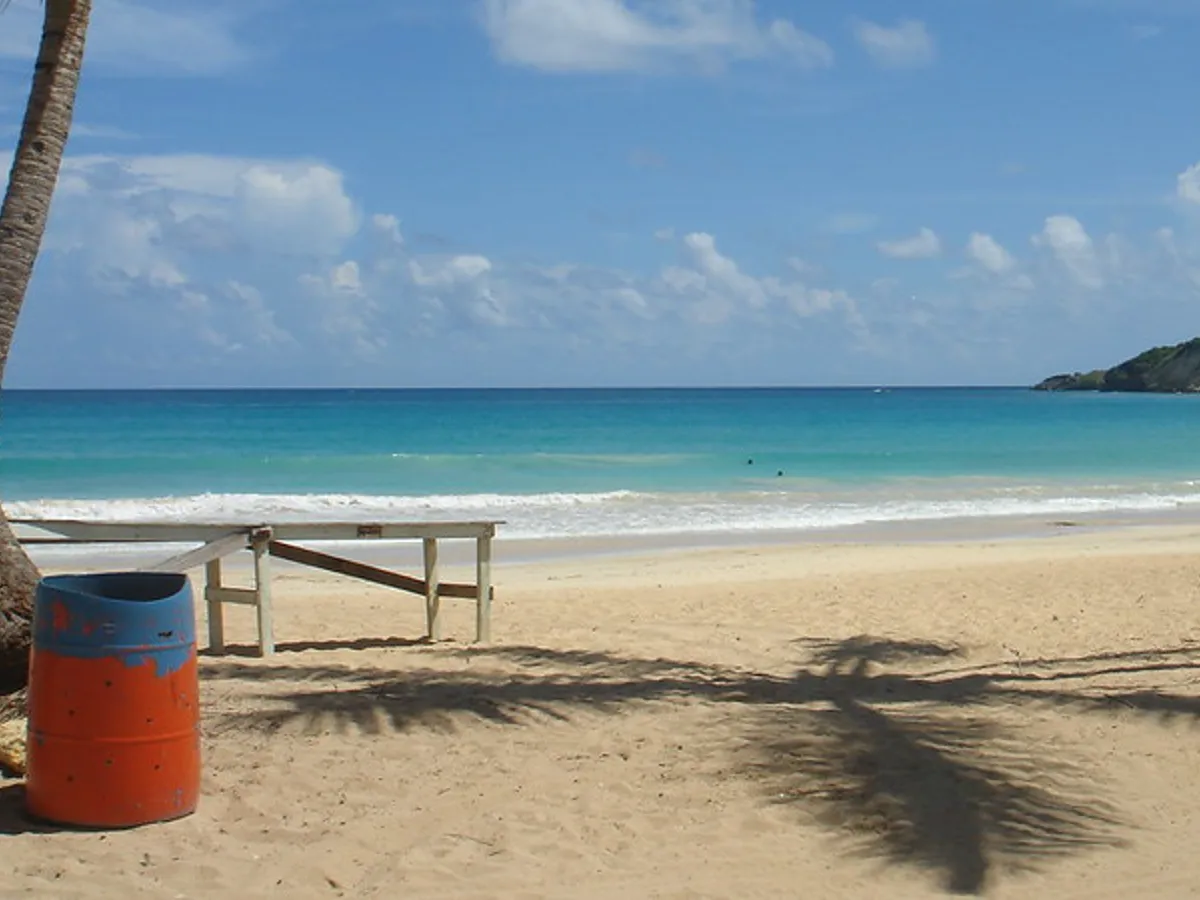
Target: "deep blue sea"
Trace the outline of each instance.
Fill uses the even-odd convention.
[[[951,517],[1165,510],[1200,504],[1200,395],[1044,394],[1024,389],[313,390],[4,392],[0,400],[0,492],[10,516],[187,521],[249,521],[496,518],[508,521],[502,534],[513,537],[764,532]]]

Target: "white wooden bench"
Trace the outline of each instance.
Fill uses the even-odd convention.
[[[204,599],[206,606],[210,651],[219,654],[225,651],[223,605],[227,603],[250,605],[256,609],[259,654],[272,655],[275,649],[273,622],[270,557],[278,557],[291,562],[341,574],[424,596],[426,603],[427,638],[438,641],[442,638],[441,601],[444,597],[476,600],[476,641],[490,642],[493,589],[491,581],[492,540],[500,521],[347,523],[343,522],[293,523],[274,525],[104,522],[15,518],[11,523],[49,533],[44,536],[24,536],[21,543],[46,545],[120,543],[201,543],[196,547],[141,570],[182,572],[204,565],[205,573]],[[419,539],[423,544],[424,578],[419,578],[294,544],[298,541],[402,540]],[[438,541],[442,539],[474,539],[476,546],[476,580],[474,584],[442,583],[439,578]],[[253,555],[253,587],[229,587],[222,581],[222,559],[247,548]]]

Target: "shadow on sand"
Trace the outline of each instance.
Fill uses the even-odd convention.
[[[1101,681],[1104,677],[1200,669],[1200,646],[1055,659],[1023,660],[1021,665],[952,666],[959,649],[933,642],[859,638],[798,641],[805,665],[786,676],[685,661],[523,647],[435,651],[498,664],[502,669],[450,672],[429,668],[397,672],[385,669],[209,662],[202,673],[209,682],[246,678],[296,681],[295,690],[262,695],[275,709],[225,717],[216,727],[276,729],[297,723],[308,729],[374,733],[418,727],[453,730],[475,719],[515,726],[545,717],[564,719],[579,711],[613,712],[630,703],[689,698],[743,710],[746,741],[733,750],[738,770],[758,784],[765,795],[844,837],[848,851],[930,870],[952,894],[979,894],[993,871],[1037,868],[1052,858],[1118,843],[1120,819],[1093,774],[1023,735],[1022,721],[1033,708],[1050,706],[1084,715],[1127,713],[1200,718],[1200,697],[1155,690],[1127,690]]]
[[[356,651],[378,649],[403,648],[418,646],[430,646],[434,643],[427,638],[388,637],[386,638],[365,638],[318,641],[300,641],[282,642],[275,645],[275,653],[326,652],[330,651],[347,650]],[[199,649],[198,656],[207,658],[242,657],[254,658],[260,655],[258,644],[227,644],[221,653],[215,653],[209,648]]]
[[[0,787],[0,836],[14,836],[24,834],[42,834],[55,833],[66,830],[58,826],[31,818],[26,812],[24,783],[15,782]]]

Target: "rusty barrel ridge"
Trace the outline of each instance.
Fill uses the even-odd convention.
[[[108,573],[44,577],[38,584],[34,613],[34,639],[30,666],[26,803],[29,814],[51,822],[90,827],[123,827],[176,818],[195,811],[200,781],[199,714],[194,610],[190,584],[185,575],[161,573]]]

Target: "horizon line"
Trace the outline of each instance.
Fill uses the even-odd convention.
[[[891,384],[881,382],[843,385],[797,384],[716,385],[649,384],[645,385],[534,385],[466,386],[437,385],[427,386],[374,386],[368,385],[346,386],[164,386],[108,387],[1,387],[0,393],[27,393],[46,392],[100,393],[111,392],[138,393],[169,392],[242,392],[325,391],[332,392],[365,391],[592,391],[600,390],[619,391],[696,391],[807,390],[989,390],[1032,389],[1031,384]]]

